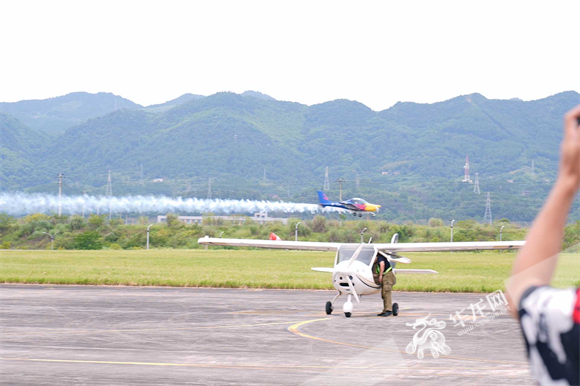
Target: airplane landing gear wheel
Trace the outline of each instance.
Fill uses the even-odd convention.
[[[362,214],[359,214],[359,217],[362,217]]]
[[[398,316],[399,312],[399,307],[398,303],[394,303],[393,306],[393,316]]]
[[[351,313],[349,312],[345,312],[345,316],[348,318],[350,318],[351,317]]]
[[[356,213],[352,213],[354,214],[352,215],[356,217],[357,214]]]
[[[329,301],[327,301],[326,304],[325,308],[326,310],[326,314],[329,315],[332,313],[333,309],[332,303]]]

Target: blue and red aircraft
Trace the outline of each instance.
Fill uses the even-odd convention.
[[[327,207],[331,207],[340,208],[350,212],[355,216],[356,216],[358,212],[359,217],[362,217],[362,212],[370,212],[374,217],[379,211],[381,205],[371,204],[363,199],[359,198],[350,198],[352,199],[336,202],[330,201],[327,196],[323,191],[317,191],[320,203],[323,208]]]

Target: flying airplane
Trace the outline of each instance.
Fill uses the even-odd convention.
[[[335,202],[330,201],[327,196],[323,191],[317,191],[320,203],[323,208],[328,207],[332,207],[344,209],[351,212],[355,217],[358,213],[359,217],[362,217],[362,212],[371,212],[374,217],[377,213],[382,205],[377,205],[369,203],[363,199],[359,198],[354,198],[347,200],[343,201]]]
[[[326,312],[329,316],[334,310],[334,304],[338,297],[345,295],[347,299],[343,306],[343,311],[346,317],[351,317],[354,308],[353,299],[360,304],[361,297],[379,293],[382,287],[375,282],[374,275],[378,255],[382,255],[387,258],[391,265],[395,274],[435,274],[439,272],[428,269],[396,269],[397,264],[409,264],[412,260],[397,253],[402,252],[433,252],[456,251],[495,250],[506,250],[519,249],[524,245],[525,241],[473,242],[439,242],[417,243],[398,243],[398,234],[394,234],[390,243],[368,244],[321,242],[286,241],[276,240],[228,239],[204,237],[197,240],[200,245],[213,245],[298,250],[323,251],[332,251],[336,252],[334,267],[313,267],[314,271],[331,273],[333,286],[338,292],[332,300],[327,302],[325,308]],[[393,303],[393,315],[397,316],[399,312],[399,307],[397,303]]]

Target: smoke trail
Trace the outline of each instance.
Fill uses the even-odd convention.
[[[92,196],[82,195],[84,196],[65,196],[61,197],[62,214],[98,213],[108,213],[110,208],[112,213],[159,213],[163,214],[171,212],[192,213],[199,213],[210,212],[216,214],[234,214],[264,212],[300,213],[309,212],[317,212],[322,210],[320,206],[315,204],[245,200],[215,199],[181,198],[172,198],[165,196],[134,196],[114,197]],[[17,216],[35,213],[53,213],[58,212],[59,200],[58,196],[44,194],[0,193],[0,212]],[[336,208],[328,208],[323,211],[336,211]]]

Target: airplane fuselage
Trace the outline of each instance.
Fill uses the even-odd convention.
[[[339,208],[349,211],[353,212],[371,212],[375,213],[378,212],[381,206],[380,205],[372,204],[367,202],[361,198],[352,198],[347,200],[335,201],[330,201],[327,196],[323,191],[317,191],[319,198],[320,205],[324,208],[328,207]]]
[[[360,203],[338,202],[331,202],[329,203],[323,203],[319,204],[323,207],[332,207],[339,208],[354,212],[377,212],[381,205],[377,205],[368,203]]]
[[[359,261],[353,261],[349,268],[349,261],[344,261],[335,265],[336,272],[334,272],[332,277],[333,285],[337,291],[344,295],[352,294],[353,292],[349,284],[349,278],[358,296],[377,294],[380,290],[380,285],[376,284],[373,277],[370,266]]]

